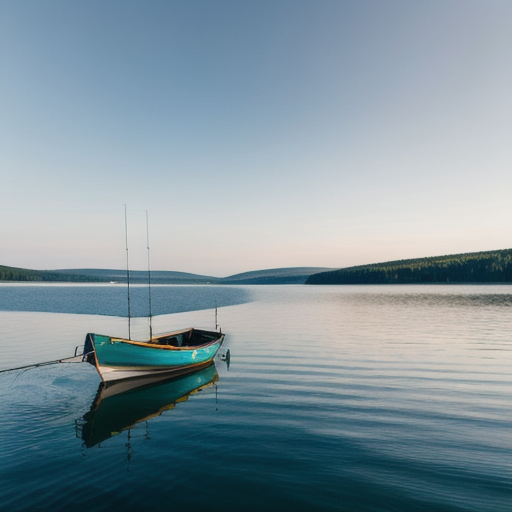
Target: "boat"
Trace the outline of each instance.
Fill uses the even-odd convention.
[[[217,306],[215,306],[215,327],[215,331],[197,329],[192,327],[156,335],[153,336],[151,308],[151,280],[149,250],[149,241],[148,212],[146,211],[147,245],[148,255],[149,323],[149,339],[142,341],[131,340],[130,285],[130,276],[128,254],[128,225],[125,205],[126,254],[127,270],[128,338],[117,337],[92,333],[88,333],[85,340],[83,354],[83,360],[93,364],[96,368],[103,382],[108,382],[126,379],[145,377],[149,375],[162,376],[175,376],[202,369],[212,361],[222,344],[225,337],[217,323]]]
[[[175,407],[177,403],[185,402],[191,396],[216,383],[219,377],[213,361],[208,366],[197,372],[179,377],[169,378],[150,376],[135,380],[126,380],[110,383],[100,383],[97,394],[91,405],[90,409],[81,420],[77,420],[78,434],[82,439],[86,447],[90,448],[120,433],[131,429],[141,422],[150,420]]]
[[[176,376],[193,371],[199,370],[210,364],[222,345],[225,335],[220,331],[210,331],[193,328],[189,328],[153,336],[149,341],[139,341],[91,333],[87,333],[84,348],[84,359],[95,366],[103,382],[142,377],[153,375],[157,377],[166,376]]]

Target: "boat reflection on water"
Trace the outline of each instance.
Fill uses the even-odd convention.
[[[90,448],[124,431],[129,430],[138,423],[160,415],[163,411],[172,409],[176,403],[186,401],[189,396],[215,383],[219,378],[214,362],[198,371],[169,379],[154,376],[116,382],[109,384],[101,383],[90,410],[83,417],[80,424],[81,437],[86,447]]]

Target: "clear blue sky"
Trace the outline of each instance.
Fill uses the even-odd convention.
[[[124,204],[128,205],[130,247],[135,268],[145,268],[145,210],[149,211],[152,267],[156,270],[175,270],[219,276],[257,269],[296,266],[340,267],[381,261],[512,247],[511,105],[512,3],[508,0],[230,0],[0,0],[0,264],[38,269],[71,268],[124,268]]]

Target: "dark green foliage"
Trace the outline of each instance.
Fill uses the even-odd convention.
[[[177,272],[163,271],[152,272],[152,284],[180,283],[184,284],[281,284],[368,284],[463,283],[512,283],[512,249],[501,250],[396,261],[319,272],[309,275],[316,268],[290,268],[248,272],[223,278],[218,278]],[[126,282],[126,270],[85,269],[42,271],[0,266],[0,281],[65,282]],[[147,283],[147,271],[130,271],[130,281],[136,283]]]
[[[74,274],[62,274],[50,271],[40,271],[4,266],[0,266],[0,281],[14,281],[47,282],[103,282],[105,279],[93,276],[89,276]]]
[[[351,267],[332,271],[313,274],[307,279],[306,284],[407,284],[430,283],[512,283],[512,249],[501,250],[405,260]]]

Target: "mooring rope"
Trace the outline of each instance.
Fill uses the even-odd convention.
[[[38,367],[66,362],[71,360],[84,357],[81,354],[74,356],[55,360],[32,364],[19,367],[5,369],[1,369],[0,372],[1,373],[12,371],[21,370]],[[81,360],[76,362],[83,362]]]

